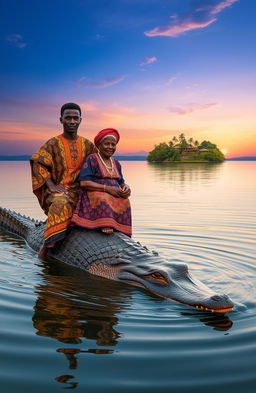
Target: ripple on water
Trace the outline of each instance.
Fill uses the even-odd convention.
[[[150,238],[150,247],[155,248],[157,244],[162,253],[168,260],[178,262],[186,262],[193,275],[204,282],[212,288],[230,294],[235,301],[239,306],[241,310],[250,309],[255,310],[255,299],[252,295],[256,284],[255,277],[255,259],[253,250],[255,242],[254,237],[254,233],[247,231],[235,232],[235,237],[232,230],[215,227],[207,227],[206,232],[202,226],[196,226],[196,236],[194,227],[173,227],[155,228],[147,227],[143,234],[139,232],[138,237],[142,242],[147,244]]]
[[[1,236],[1,271],[0,288],[1,304],[0,315],[2,323],[0,341],[3,362],[1,374],[2,386],[8,386],[7,393],[17,391],[18,385],[30,392],[36,389],[38,393],[57,388],[78,388],[91,391],[101,391],[122,392],[134,390],[144,392],[205,392],[212,393],[229,391],[252,393],[255,385],[255,332],[256,320],[254,292],[255,284],[255,268],[252,257],[252,236],[242,231],[234,234],[227,228],[208,228],[206,233],[203,226],[198,226],[196,232],[189,227],[155,227],[150,226],[136,231],[135,238],[159,251],[170,261],[188,263],[191,274],[217,292],[227,292],[236,304],[235,310],[227,315],[217,315],[201,312],[169,300],[159,298],[140,289],[91,276],[76,269],[39,262],[35,254],[19,239],[9,234]]]

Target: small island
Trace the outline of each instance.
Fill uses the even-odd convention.
[[[205,140],[200,143],[196,140],[194,141],[192,137],[186,140],[185,136],[182,132],[178,137],[174,136],[171,141],[161,143],[155,146],[153,150],[148,154],[147,159],[150,162],[191,162],[195,163],[200,162],[223,162],[225,158],[224,154],[220,151],[216,144]]]

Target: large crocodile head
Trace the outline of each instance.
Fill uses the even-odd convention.
[[[133,260],[124,259],[113,264],[109,265],[99,264],[89,266],[89,272],[109,278],[146,289],[159,296],[170,299],[201,310],[218,313],[226,313],[232,310],[234,305],[227,295],[218,295],[197,279],[191,277],[186,264],[172,263],[159,258],[159,263],[157,263],[157,256],[155,262],[145,259],[139,263]]]

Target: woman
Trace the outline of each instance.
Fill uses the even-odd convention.
[[[112,157],[116,150],[116,146],[120,138],[118,131],[114,129],[108,128],[100,131],[95,137],[94,142],[99,152],[89,155],[82,164],[79,180],[81,189],[77,206],[71,222],[85,228],[92,229],[100,228],[103,233],[110,234],[115,230],[119,231],[131,237],[131,211],[129,199],[130,194],[130,190],[129,186],[125,184],[122,174],[120,163]]]

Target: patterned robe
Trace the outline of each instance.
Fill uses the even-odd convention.
[[[32,182],[33,192],[37,197],[40,205],[48,217],[46,224],[46,229],[44,237],[45,241],[45,246],[49,247],[53,246],[56,242],[64,238],[77,201],[79,188],[78,177],[83,160],[94,151],[94,145],[88,140],[80,136],[75,141],[66,139],[63,135],[59,135],[50,139],[31,157],[30,161],[32,173]],[[68,195],[57,193],[51,193],[46,185],[47,179],[51,179],[56,186],[60,184],[68,189]]]
[[[106,227],[110,227],[116,230],[131,236],[132,232],[131,221],[131,211],[129,199],[120,197],[120,198],[115,197],[105,192],[97,191],[80,191],[79,195],[79,199],[71,222],[84,228],[91,229]],[[116,159],[112,158],[113,162],[113,173],[108,172],[108,171],[99,158],[98,154],[92,154],[86,158],[86,159],[82,165],[79,180],[89,180],[101,184],[118,187],[124,183],[120,164]]]

